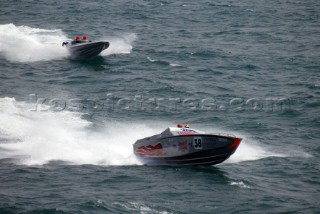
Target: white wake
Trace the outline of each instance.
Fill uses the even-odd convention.
[[[33,105],[22,102],[18,102],[13,98],[0,98],[0,159],[7,158],[14,158],[18,160],[18,163],[29,165],[40,164],[44,164],[50,161],[64,161],[73,164],[88,164],[111,165],[128,165],[139,164],[133,154],[132,144],[145,133],[138,130],[143,129],[146,134],[150,134],[151,130],[146,127],[140,126],[127,126],[112,124],[106,126],[104,130],[97,132],[90,130],[91,123],[83,119],[79,113],[67,111],[56,112],[48,111],[32,111]]]

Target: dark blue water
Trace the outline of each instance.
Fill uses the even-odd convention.
[[[314,0],[304,1],[197,1],[99,1],[0,1],[0,213],[319,213],[320,177],[319,154],[320,116],[320,24],[319,20],[320,3]],[[132,144],[138,139],[155,134],[177,123],[189,123],[191,127],[209,132],[234,134],[244,139],[235,154],[223,164],[207,167],[143,167],[133,155]],[[62,42],[84,34],[92,40],[108,40],[111,46],[96,58],[85,60],[72,60],[66,50],[60,46]]]

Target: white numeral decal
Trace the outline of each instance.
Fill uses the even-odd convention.
[[[193,145],[194,149],[202,149],[202,138],[200,137],[194,137],[193,141]]]

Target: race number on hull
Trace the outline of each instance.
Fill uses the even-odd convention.
[[[203,146],[202,138],[200,137],[194,137],[193,140],[193,145],[194,149],[195,149],[199,150],[203,148],[202,144]]]

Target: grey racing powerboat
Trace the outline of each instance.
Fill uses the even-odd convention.
[[[221,163],[230,157],[237,149],[242,139],[234,136],[217,134],[205,134],[204,132],[189,128],[175,127],[171,127],[156,135],[138,140],[133,144],[134,153],[141,162],[146,165],[213,165]]]
[[[72,58],[90,58],[98,55],[104,50],[108,48],[110,44],[109,42],[101,41],[96,42],[88,41],[73,41],[71,42],[65,42],[61,45],[66,47],[70,53]]]

